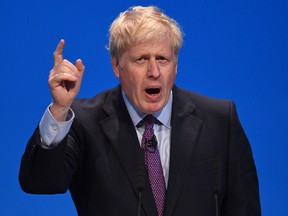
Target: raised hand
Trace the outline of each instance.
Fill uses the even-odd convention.
[[[61,39],[54,53],[54,66],[50,72],[48,82],[52,96],[53,100],[52,104],[50,107],[50,111],[55,119],[58,121],[64,121],[66,118],[71,104],[78,93],[80,88],[83,75],[85,68],[81,60],[79,58],[76,62],[75,65],[67,60],[63,58],[64,39]]]

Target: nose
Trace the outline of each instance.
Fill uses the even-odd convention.
[[[160,68],[156,60],[154,59],[150,59],[152,60],[149,60],[147,71],[148,77],[153,79],[157,79],[159,78],[161,73],[160,72]]]

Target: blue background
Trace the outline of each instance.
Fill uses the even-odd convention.
[[[263,215],[284,216],[288,215],[287,198],[287,158],[288,84],[288,0],[195,0],[185,1],[177,0],[134,1],[130,0],[122,1],[103,0],[98,2],[85,0],[77,1],[51,0],[47,1],[35,0],[0,0],[0,35],[1,39],[0,62],[1,129],[0,186],[1,199],[0,206],[0,215],[77,215],[69,193],[62,195],[32,195],[22,192],[18,183],[18,173],[21,156],[25,148],[26,143],[35,128],[51,99],[47,82],[48,74],[53,64],[53,52],[58,42],[63,37],[66,41],[64,57],[74,62],[78,58],[82,59],[86,67],[84,78],[79,97],[90,97],[98,92],[116,85],[119,81],[114,77],[110,64],[109,54],[105,47],[108,41],[107,34],[109,25],[120,12],[134,5],[157,5],[180,23],[185,34],[185,42],[180,54],[177,85],[213,97],[235,100],[242,124],[250,140],[258,169]]]

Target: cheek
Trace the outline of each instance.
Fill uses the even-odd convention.
[[[170,73],[170,75],[166,77],[166,81],[167,85],[169,88],[172,87],[175,81],[176,77],[176,71],[174,71]]]
[[[130,99],[137,97],[139,90],[140,83],[138,82],[137,81],[134,76],[127,76],[127,74],[120,74],[120,82],[123,89],[128,96],[129,94]]]
[[[137,91],[141,88],[142,84],[143,76],[142,78],[141,74],[133,73],[134,74],[130,74],[132,73],[128,74],[124,77],[123,78],[125,79],[123,79],[126,83],[127,87],[133,90],[133,88],[136,92]]]

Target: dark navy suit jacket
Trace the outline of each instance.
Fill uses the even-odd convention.
[[[19,176],[20,184],[23,190],[28,193],[47,194],[64,193],[69,189],[78,212],[80,216],[92,215],[109,216],[133,216],[137,215],[138,202],[137,179],[137,152],[140,147],[135,130],[121,94],[121,89],[119,86],[96,95],[93,99],[78,99],[73,102],[72,108],[75,113],[75,118],[69,133],[61,143],[52,149],[44,149],[40,147],[39,129],[37,128],[28,143],[22,159]],[[175,87],[173,87],[172,123],[170,161],[170,165],[165,212],[165,216],[215,216],[215,186],[219,192],[219,208],[222,216],[256,216],[261,215],[257,174],[249,142],[238,119],[234,103],[230,101],[213,99]],[[156,208],[149,183],[146,177],[146,183],[142,198],[141,215],[152,216],[157,215]],[[221,166],[216,165],[219,161],[215,158],[221,158]]]

